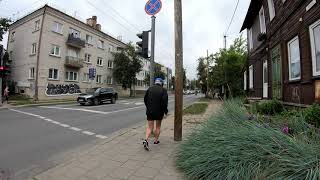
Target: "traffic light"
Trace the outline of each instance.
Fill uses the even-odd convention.
[[[149,58],[148,54],[149,48],[149,31],[144,31],[140,34],[137,34],[137,36],[143,41],[140,41],[136,43],[139,47],[140,48],[137,53],[141,56],[145,58]]]

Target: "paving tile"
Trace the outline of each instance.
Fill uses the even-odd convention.
[[[178,176],[172,176],[162,175],[158,175],[153,179],[156,180],[178,180],[181,178]]]
[[[150,178],[154,178],[155,176],[159,174],[159,170],[157,169],[146,167],[142,167],[138,169],[134,175],[140,177]]]
[[[156,169],[160,169],[164,166],[166,162],[163,160],[159,160],[155,159],[157,160],[151,159],[153,160],[146,161],[144,164],[145,167],[148,167]]]
[[[123,167],[130,169],[133,169],[134,170],[143,166],[143,162],[134,160],[129,160],[120,167]]]
[[[128,161],[130,157],[131,156],[121,154],[117,154],[119,155],[116,155],[110,158],[112,159],[112,160],[124,163]]]
[[[132,176],[128,179],[131,180],[154,180],[151,178],[139,177],[135,176]]]
[[[122,179],[128,179],[134,172],[134,170],[128,168],[120,167],[115,169],[111,172],[109,176],[112,177]]]

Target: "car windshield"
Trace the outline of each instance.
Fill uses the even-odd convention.
[[[105,88],[106,92],[113,92],[113,89],[111,88],[106,88],[106,90]]]
[[[94,94],[94,93],[99,91],[100,88],[90,88],[92,89],[87,89],[86,92],[88,94]]]

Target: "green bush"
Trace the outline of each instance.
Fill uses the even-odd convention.
[[[268,115],[273,115],[283,112],[285,109],[281,102],[280,102],[276,100],[270,100],[272,101],[267,101],[257,105],[257,111],[260,113]]]
[[[320,105],[318,104],[313,104],[313,105],[305,109],[304,112],[306,122],[308,122],[310,124],[315,125],[315,127],[319,128],[320,126]]]
[[[188,179],[196,179],[200,180],[213,179],[320,179],[320,148],[319,144],[306,136],[301,135],[301,139],[294,136],[289,136],[281,132],[279,128],[274,128],[261,124],[254,120],[248,120],[245,109],[240,102],[226,102],[220,112],[211,118],[202,128],[197,130],[193,133],[181,144],[177,153],[177,158],[176,163],[177,167],[183,171]]]

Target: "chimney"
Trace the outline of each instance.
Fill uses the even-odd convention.
[[[101,31],[101,25],[100,24],[96,24],[96,28],[94,28],[98,30]]]
[[[91,20],[92,18],[92,27],[96,28],[97,22],[97,16],[92,16]]]

